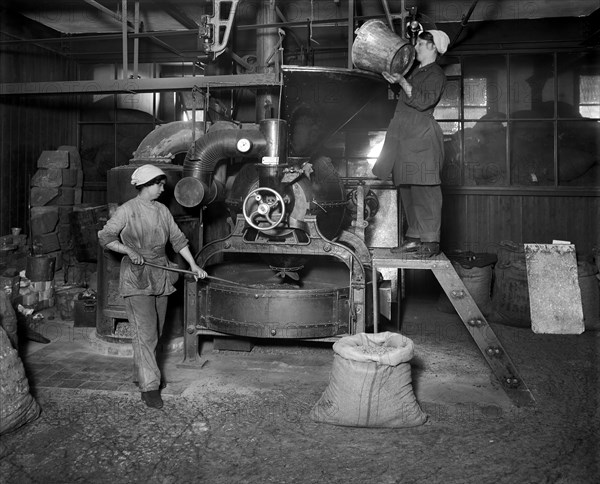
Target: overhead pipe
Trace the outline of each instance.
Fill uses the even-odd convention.
[[[200,122],[193,123],[190,121],[173,121],[159,126],[149,133],[139,144],[130,161],[132,163],[171,163],[175,156],[182,153],[187,153],[194,140],[200,138],[204,132],[204,123]]]
[[[269,56],[277,52],[278,28],[272,28],[258,29],[256,37],[256,48],[257,64],[261,72],[267,73],[271,71],[267,64]],[[280,115],[274,110],[279,106],[279,101],[276,95],[269,91],[259,89],[256,93],[256,121],[259,122]],[[273,24],[277,21],[275,0],[263,0],[258,4],[257,21],[258,24]]]
[[[133,64],[133,75],[134,79],[137,79],[139,74],[139,38],[134,38],[133,43],[134,43]],[[139,0],[136,0],[134,6],[134,33],[139,33],[140,17]],[[127,31],[123,34],[127,37]]]
[[[384,9],[385,15],[389,25],[391,31],[395,33],[395,31],[392,17],[389,6],[387,0],[382,0],[382,4]]]
[[[348,45],[347,50],[348,56],[347,54],[348,69],[353,69],[352,55],[351,55],[354,38],[354,23],[355,19],[354,12],[354,0],[349,0],[348,11],[347,39]]]
[[[222,188],[213,178],[213,173],[218,162],[226,158],[240,157],[245,158],[261,158],[263,164],[275,165],[286,161],[287,125],[285,121],[277,119],[265,119],[256,128],[234,129],[223,129],[206,133],[203,137],[197,140],[189,150],[183,165],[183,177],[177,184],[174,191],[175,198],[183,207],[194,207],[201,204],[206,205],[218,197]]]
[[[448,46],[448,51],[452,48],[458,39],[463,30],[466,26],[479,0],[473,0],[473,1],[466,15],[463,15],[461,22],[460,28]]]
[[[128,76],[128,37],[127,39],[128,27],[127,15],[128,9],[127,0],[122,0],[122,55],[123,67],[122,78],[127,80]]]

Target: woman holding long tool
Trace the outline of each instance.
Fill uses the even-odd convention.
[[[134,355],[134,378],[138,383],[144,403],[151,408],[162,408],[163,404],[160,394],[161,376],[156,359],[156,347],[163,328],[166,314],[168,295],[175,291],[174,285],[178,276],[175,272],[164,270],[156,266],[176,266],[166,258],[165,245],[170,242],[174,250],[184,258],[197,278],[206,278],[206,272],[196,264],[188,246],[188,240],[175,222],[167,207],[157,200],[164,190],[167,175],[158,167],[148,164],[138,168],[132,173],[131,182],[138,191],[138,196],[120,205],[98,235],[101,247],[126,255],[121,261],[119,291],[124,298],[127,316],[135,331],[132,340]]]

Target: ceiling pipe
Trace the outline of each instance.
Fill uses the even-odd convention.
[[[128,40],[127,36],[128,28],[127,15],[128,9],[127,0],[122,0],[122,13],[121,17],[122,33],[122,56],[123,60],[122,71],[122,78],[127,80],[128,76]]]
[[[354,14],[354,0],[349,0],[348,9],[347,41],[348,43],[347,54],[347,65],[348,69],[353,69],[352,55],[351,55],[354,38],[354,23],[355,19]]]
[[[277,71],[267,66],[268,62],[274,55],[278,55],[278,29],[274,26],[267,29],[261,29],[257,31],[256,44],[257,65],[261,72],[265,73]],[[279,113],[275,111],[279,104],[277,96],[268,91],[260,90],[256,94],[256,121],[259,122],[265,119],[278,117]],[[277,21],[275,0],[263,0],[258,4],[257,22],[273,25]],[[275,62],[276,66],[279,61],[278,59]]]
[[[6,40],[0,41],[0,45],[28,43],[55,43],[78,42],[121,39],[121,33],[117,34],[100,34],[96,35],[80,34],[70,34],[67,36],[33,39],[22,39]],[[149,38],[154,42],[160,42],[159,37],[193,36],[197,37],[198,33],[197,29],[190,29],[174,31],[170,30],[164,31],[142,32],[136,34],[132,32],[128,32],[128,38]],[[306,28],[306,21],[296,22],[280,22],[272,24],[258,24],[240,25],[236,27],[236,30],[255,30],[273,27],[278,28],[286,27],[291,28]],[[353,22],[348,23],[348,18],[340,18],[338,19],[314,20],[310,23],[314,26],[333,27],[339,27],[348,26],[349,30],[353,28]],[[358,21],[373,19],[381,19],[382,15],[372,15],[370,16],[353,16],[353,20]],[[166,44],[162,43],[161,47],[173,51],[174,49]],[[355,0],[349,0],[351,4]],[[129,27],[133,30],[133,24]],[[119,16],[118,21],[122,22]]]
[[[138,78],[139,54],[139,38],[134,38],[133,43],[134,43],[133,66],[133,75],[134,79]],[[134,10],[134,32],[139,33],[140,20],[139,1],[140,0],[136,0]]]
[[[134,153],[130,163],[172,163],[175,156],[183,153],[187,153],[194,141],[202,137],[204,133],[204,122],[199,122],[193,123],[190,121],[176,121],[158,126],[152,131],[142,140]]]
[[[389,5],[387,0],[381,0],[384,9],[385,15],[389,25],[391,32],[395,32],[393,21],[390,10]]]
[[[459,30],[454,37],[448,47],[449,51],[455,44],[462,32],[466,26],[479,0],[473,0],[473,1],[466,15],[463,15],[460,26]]]

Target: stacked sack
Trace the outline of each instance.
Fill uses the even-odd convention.
[[[0,424],[0,435],[8,433],[38,418],[41,410],[38,404],[29,392],[29,385],[22,362],[17,351],[9,339],[3,327],[0,327],[0,374],[2,378],[0,382]]]
[[[46,255],[55,258],[57,271],[62,268],[63,255],[68,256],[72,243],[71,225],[69,217],[75,205],[81,204],[82,198],[83,173],[79,154],[75,147],[69,146],[60,146],[57,150],[43,151],[38,160],[37,165],[38,169],[31,180],[31,232],[33,253],[37,255]]]

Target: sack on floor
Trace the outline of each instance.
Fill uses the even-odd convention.
[[[332,346],[335,353],[329,384],[321,397],[311,410],[310,416],[314,421],[344,426],[400,428],[422,425],[427,419],[413,393],[410,362],[414,353],[414,344],[411,340],[399,334],[387,332],[372,334],[362,333],[342,338]]]
[[[0,435],[10,432],[36,419],[40,413],[40,407],[30,393],[28,381],[20,358],[17,351],[11,344],[4,329],[0,327],[0,373],[1,377],[0,384]]]

